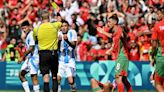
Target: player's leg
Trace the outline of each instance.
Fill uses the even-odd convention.
[[[58,62],[58,55],[56,50],[52,56],[51,57],[51,61],[50,59],[51,63],[50,61],[50,67],[52,75],[52,88],[53,92],[57,92],[58,90],[58,78],[57,80],[58,67],[59,63]]]
[[[116,75],[116,83],[118,88],[118,92],[124,92],[124,85],[122,81],[122,76],[120,75]]]
[[[38,75],[36,74],[32,74],[31,76],[33,84],[33,88],[34,92],[41,92],[39,91],[40,89],[38,79]]]
[[[62,77],[58,75],[57,77],[58,81],[58,91],[56,92],[61,92],[61,85],[60,84]]]
[[[158,82],[155,82],[155,85],[157,92],[164,92],[164,89],[162,84]]]
[[[43,77],[43,83],[44,81],[43,90],[45,92],[50,92],[49,83],[50,78],[49,75],[49,69],[50,69],[49,65],[50,59],[49,60],[51,53],[50,52],[42,51],[38,52],[40,53],[39,56],[39,66],[41,73]]]
[[[111,92],[111,90],[113,87],[113,86],[110,82],[106,82],[103,87],[104,91],[105,92]]]
[[[29,59],[29,63],[30,69],[29,71],[31,75],[31,77],[33,84],[33,88],[34,92],[41,92],[39,91],[40,89],[38,80],[38,76],[37,73],[38,75],[39,62],[39,58],[37,57],[33,57]]]
[[[71,67],[69,67],[66,69],[66,73],[67,77],[71,90],[71,92],[76,92],[75,79],[75,72],[76,72],[75,68]]]
[[[162,78],[157,74],[159,73],[155,73],[155,85],[157,92],[164,92],[163,83],[162,82]]]
[[[127,91],[128,92],[132,92],[132,88],[129,82],[130,81],[128,81],[126,76],[123,76],[123,83],[125,84]]]
[[[132,92],[132,87],[127,78],[128,70],[129,62],[128,61],[124,61],[124,65],[122,69],[123,69],[122,72],[123,70],[123,75],[122,73],[123,77],[122,80],[127,90],[127,92]],[[125,60],[126,60],[126,59],[125,58]]]
[[[121,73],[122,73],[122,69],[124,64],[122,61],[123,60],[119,58],[116,60],[115,69],[115,74],[116,82],[118,90],[118,92],[124,92],[124,85],[122,81],[122,77],[123,77]]]
[[[30,90],[28,82],[25,77],[25,76],[28,72],[28,60],[25,60],[25,61],[22,66],[21,69],[21,71],[19,73],[19,79],[20,79],[22,83],[22,87],[24,88],[25,92],[30,92]]]
[[[155,87],[157,91],[158,92],[164,92],[163,83],[164,79],[163,81],[164,77],[164,71],[163,73],[164,62],[163,64],[164,56],[160,53],[162,52],[158,52],[156,57],[155,58],[156,62],[155,73]],[[158,51],[160,51],[159,49]]]
[[[58,80],[58,92],[61,92],[61,88],[60,83],[63,76],[65,72],[65,68],[64,63],[59,61],[58,75],[57,73],[58,76],[57,78]]]
[[[92,92],[103,92],[105,90],[102,90],[99,86],[98,81],[93,78],[92,77],[91,82]]]

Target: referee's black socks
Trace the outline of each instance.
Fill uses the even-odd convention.
[[[48,82],[44,82],[44,89],[43,87],[44,91],[45,92],[50,92],[49,83]]]
[[[57,79],[52,79],[52,85],[53,83],[52,88],[53,92],[57,92],[58,90],[58,83]]]
[[[76,92],[76,87],[74,83],[72,84],[70,84],[71,92]]]

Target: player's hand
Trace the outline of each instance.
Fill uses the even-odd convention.
[[[63,38],[65,39],[63,40],[67,40],[68,39],[67,34],[64,34]]]
[[[22,56],[18,61],[18,65],[19,63],[20,65],[23,60]]]
[[[62,36],[60,34],[58,37],[58,40],[62,40]]]

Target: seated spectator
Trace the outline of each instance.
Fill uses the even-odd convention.
[[[93,44],[90,42],[89,42],[86,47],[87,47],[87,51],[85,55],[86,55],[86,61],[93,61],[97,60],[97,50],[93,48]]]
[[[87,52],[87,45],[90,43],[86,41],[82,41],[82,38],[79,34],[77,37],[77,44],[76,51],[77,61],[86,61],[86,56],[85,55]]]
[[[9,45],[7,47],[2,59],[2,61],[8,61],[6,62],[15,61],[17,62],[20,57],[19,52],[15,49],[16,39],[15,38],[11,38],[10,41]]]
[[[108,55],[106,53],[108,49],[105,48],[105,39],[104,41],[101,37],[100,42],[100,49],[97,50],[97,59],[100,60],[108,60]]]
[[[108,55],[108,60],[116,60],[116,58],[115,53],[111,52],[110,49],[112,48],[113,44],[113,40],[114,39],[110,38],[108,40],[107,46],[106,44],[107,48],[106,46],[107,50],[105,53]]]
[[[22,40],[18,40],[17,42],[17,46],[14,48],[19,52],[20,56],[21,58],[24,53],[25,53],[26,49],[24,42]]]
[[[150,43],[143,37],[141,37],[141,42],[139,43],[140,49],[140,61],[149,61],[150,56],[150,52],[152,49],[152,47]]]
[[[128,55],[129,59],[129,60],[134,61],[140,60],[140,53],[139,46],[133,39],[130,44],[129,53],[129,57]]]
[[[4,53],[7,46],[7,44],[6,40],[8,35],[7,28],[5,24],[1,18],[0,16],[0,53],[1,51],[0,55],[3,56]],[[2,58],[3,57],[0,58],[1,60]]]

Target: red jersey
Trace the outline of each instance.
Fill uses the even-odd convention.
[[[77,55],[77,61],[85,61],[86,59],[85,60],[85,55],[87,52],[87,48],[85,42],[81,42],[77,47],[77,51],[76,49],[77,53],[76,51]]]
[[[116,60],[117,59],[120,51],[120,48],[121,44],[120,46],[121,38],[123,31],[121,27],[120,26],[116,26],[116,30],[118,30],[112,35],[114,47],[112,52],[115,56]],[[127,57],[128,59],[128,49],[127,44],[129,43],[124,43],[122,42],[124,49],[124,53]],[[126,47],[124,47],[124,44],[126,44]]]
[[[155,24],[154,29],[152,33],[152,39],[155,40],[159,40],[161,48],[162,48],[162,52],[164,55],[164,19]]]
[[[106,52],[108,49],[99,49],[97,52],[98,55],[102,55],[98,57],[98,60],[107,60],[106,55],[107,57]]]
[[[114,43],[113,51],[112,51],[115,55],[117,59],[120,49],[120,40],[122,32],[122,31],[121,27],[117,27],[116,29],[117,31],[118,32],[114,33],[112,39],[113,37],[113,45]]]
[[[135,61],[140,59],[139,49],[136,47],[137,48],[132,48],[129,53],[129,60]]]
[[[3,8],[4,4],[3,6],[3,0],[0,0],[0,8]]]
[[[87,61],[95,61],[93,57],[93,56],[97,55],[97,50],[93,48],[91,48],[87,53]]]

